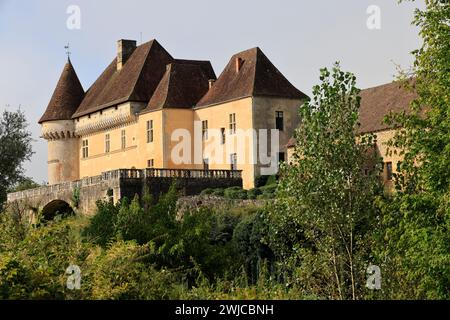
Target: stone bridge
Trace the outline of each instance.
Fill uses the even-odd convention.
[[[8,205],[24,210],[30,214],[30,218],[34,220],[39,212],[45,219],[50,219],[57,213],[74,211],[81,214],[93,214],[97,200],[106,199],[111,199],[115,202],[124,197],[132,198],[137,194],[141,196],[146,188],[157,199],[161,193],[167,192],[171,185],[175,184],[180,193],[186,196],[198,194],[205,188],[224,188],[234,186],[242,186],[241,170],[198,170],[176,169],[151,169],[121,169],[105,172],[98,176],[91,177],[80,180],[47,186],[8,194]]]

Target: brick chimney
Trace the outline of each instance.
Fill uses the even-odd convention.
[[[214,79],[209,79],[208,81],[209,85],[209,89],[211,89],[216,80]]]
[[[126,40],[122,39],[117,41],[117,71],[121,70],[123,66],[136,48],[136,43],[138,43],[134,40]]]

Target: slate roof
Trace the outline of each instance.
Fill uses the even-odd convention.
[[[233,55],[226,67],[212,87],[198,103],[197,107],[212,105],[251,96],[268,96],[299,99],[306,98],[306,95],[294,87],[270,61],[260,49],[257,47]],[[242,63],[239,71],[236,70],[236,59],[241,59]]]
[[[164,108],[192,108],[208,90],[209,86],[208,79],[215,79],[215,74],[209,61],[204,62],[184,60],[179,60],[168,65],[166,72],[155,91],[147,106],[142,112]]]
[[[125,63],[121,70],[117,71],[116,57],[86,93],[86,95],[78,109],[73,116],[73,118],[79,117],[105,108],[110,106],[128,101],[148,102],[166,70],[166,65],[174,60],[170,54],[154,39],[137,47]]]
[[[70,120],[73,114],[80,104],[83,99],[85,92],[71,63],[70,58],[65,65],[50,101],[44,113],[38,123],[55,120]]]
[[[362,90],[360,94],[361,100],[359,119],[361,125],[359,129],[360,133],[374,132],[389,129],[388,125],[383,123],[384,117],[387,114],[391,111],[395,112],[408,111],[410,104],[418,95],[412,90],[404,89],[402,82],[395,81],[390,83]]]
[[[128,101],[145,102],[147,106],[144,111],[169,107],[187,107],[204,106],[251,96],[269,96],[299,99],[307,97],[292,85],[269,60],[259,48],[248,49],[233,56],[219,78],[209,90],[209,79],[216,80],[216,76],[210,62],[193,60],[174,59],[155,39],[135,48],[123,66],[121,70],[117,70],[117,58],[114,59],[85,93],[70,63],[65,68],[48,108],[40,122],[56,119],[74,119]],[[236,72],[236,57],[242,60],[240,71]]]
[[[405,88],[401,82],[395,81],[390,83],[366,89],[360,91],[361,101],[359,115],[359,119],[360,125],[358,133],[361,134],[386,130],[391,128],[387,124],[383,123],[385,115],[392,111],[393,112],[400,112],[404,111],[407,113],[410,109],[410,104],[417,96],[416,91]],[[296,141],[293,136],[288,142],[287,147],[295,146]]]

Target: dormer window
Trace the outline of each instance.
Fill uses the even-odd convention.
[[[237,57],[235,61],[236,72],[239,72],[243,64],[244,60],[238,57]]]

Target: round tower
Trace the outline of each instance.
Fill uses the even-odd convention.
[[[84,91],[75,71],[69,59],[65,66],[49,103],[45,112],[39,121],[42,127],[42,133],[41,137],[47,140],[48,144],[48,180],[51,185],[63,182],[72,181],[79,179],[79,151],[78,138],[75,133],[75,124],[72,117],[84,97]]]

